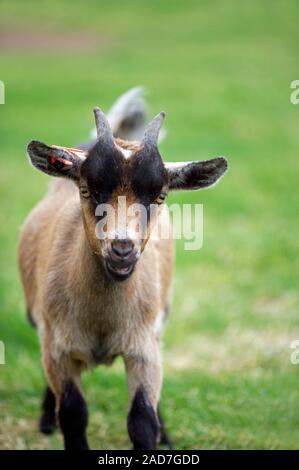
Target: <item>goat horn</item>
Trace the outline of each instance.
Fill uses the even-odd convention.
[[[159,135],[159,132],[163,123],[165,117],[165,113],[164,112],[160,112],[159,114],[154,117],[152,121],[146,126],[142,142],[145,145],[153,146],[157,146],[158,139]]]
[[[93,110],[95,118],[96,127],[98,140],[101,140],[101,142],[113,143],[113,133],[109,123],[108,120],[105,115],[99,107],[95,107]]]

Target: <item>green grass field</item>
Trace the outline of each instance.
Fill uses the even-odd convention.
[[[168,134],[160,149],[166,160],[204,159],[223,154],[229,159],[230,171],[216,188],[202,192],[172,195],[169,202],[202,202],[204,206],[204,246],[197,252],[184,252],[182,242],[178,242],[173,306],[164,337],[165,376],[162,407],[176,449],[297,448],[299,440],[299,411],[298,402],[299,368],[290,363],[290,341],[299,338],[299,258],[298,241],[299,107],[290,103],[290,82],[298,78],[299,6],[297,0],[279,1],[155,1],[99,2],[93,0],[66,2],[54,0],[47,4],[31,0],[26,2],[2,0],[0,6],[1,49],[0,54],[0,78],[6,85],[6,105],[0,105],[1,206],[0,215],[0,338],[6,345],[6,365],[0,365],[0,449],[62,449],[60,433],[48,438],[38,435],[37,428],[41,393],[44,385],[37,337],[25,320],[23,299],[16,263],[16,247],[22,221],[46,189],[49,179],[29,167],[25,154],[26,144],[34,138],[53,144],[71,146],[86,139],[93,124],[92,107],[97,104],[107,110],[117,96],[130,87],[141,84],[149,90],[152,114],[165,109]],[[84,375],[85,394],[90,410],[89,440],[92,448],[103,449],[130,448],[126,430],[127,392],[123,366],[120,359],[113,368],[99,368]]]

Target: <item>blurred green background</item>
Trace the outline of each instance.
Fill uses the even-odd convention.
[[[204,203],[204,246],[199,252],[188,252],[178,243],[173,307],[164,338],[165,376],[162,407],[176,449],[221,448],[297,448],[299,440],[299,413],[298,400],[299,368],[290,363],[290,341],[299,338],[299,269],[298,236],[299,107],[290,103],[290,81],[298,79],[299,5],[296,0],[250,1],[141,1],[18,1],[0,0],[0,78],[6,85],[6,104],[0,106],[1,205],[0,214],[0,246],[1,260],[0,283],[0,339],[6,344],[6,365],[0,365],[0,449],[23,449],[63,448],[59,433],[47,439],[37,433],[40,398],[44,384],[36,335],[26,322],[21,288],[16,265],[16,247],[22,221],[46,190],[49,179],[29,166],[25,154],[27,142],[34,138],[53,144],[71,146],[87,138],[93,124],[92,107],[97,104],[107,110],[119,94],[136,85],[143,85],[149,90],[152,115],[163,109],[167,114],[167,138],[160,147],[165,160],[204,159],[223,154],[229,158],[230,171],[216,188],[198,193],[188,193],[171,196],[170,201]],[[122,362],[118,361],[112,369],[99,368],[84,375],[84,387],[90,411],[89,437],[92,448],[130,448],[126,431],[127,391]]]

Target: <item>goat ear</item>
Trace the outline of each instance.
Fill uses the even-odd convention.
[[[223,176],[226,171],[228,166],[227,161],[224,157],[220,157],[206,161],[174,163],[165,163],[165,167],[168,173],[169,187],[170,190],[196,190],[208,187],[213,185]]]
[[[50,146],[38,141],[31,141],[27,148],[28,155],[33,166],[39,170],[51,176],[61,177],[61,176],[70,178],[74,180],[78,180],[80,167],[86,157],[86,152],[81,150],[56,146]]]

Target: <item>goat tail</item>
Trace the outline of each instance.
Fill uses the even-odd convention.
[[[107,114],[107,117],[113,132],[114,136],[126,140],[140,140],[143,134],[145,128],[147,117],[147,105],[144,97],[145,93],[143,87],[138,86],[130,89],[126,92],[118,97]],[[96,139],[96,129],[94,128],[91,133],[92,139]]]
[[[117,99],[110,109],[107,116],[111,126],[114,136],[127,140],[141,140],[147,122],[148,108],[145,99],[145,91],[143,87],[138,86],[130,89],[119,97]]]
[[[128,90],[117,98],[107,114],[107,117],[113,132],[114,137],[120,138],[124,140],[136,140],[138,141],[142,139],[146,125],[148,121],[148,106],[145,97],[146,93],[144,87],[138,86]],[[96,139],[96,130],[92,129],[92,138]]]
[[[146,92],[143,87],[139,86],[130,89],[118,97],[108,112],[107,117],[113,132],[114,137],[130,141],[135,140],[140,141],[143,137],[146,126],[148,122],[148,106],[145,97]],[[95,144],[97,137],[97,133],[95,127],[91,132],[91,141],[76,146],[76,147],[86,151]],[[159,142],[161,142],[167,132],[162,129],[159,135]]]

